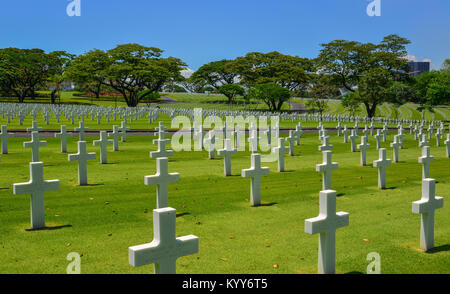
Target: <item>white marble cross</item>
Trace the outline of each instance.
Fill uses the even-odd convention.
[[[158,139],[153,140],[153,144],[157,144],[159,146],[158,147],[157,151],[154,151],[150,152],[150,158],[159,158],[173,156],[173,150],[166,150],[166,144],[170,143],[170,139],[164,139],[165,133],[163,129],[161,124],[158,133]]]
[[[61,138],[61,151],[62,153],[66,153],[67,151],[67,137],[72,136],[72,134],[71,133],[67,133],[66,125],[61,125],[60,128],[61,129],[60,133],[56,133],[53,135],[57,138]]]
[[[373,164],[374,167],[378,167],[378,188],[383,189],[387,188],[386,187],[386,167],[392,164],[391,160],[386,158],[386,149],[384,148],[380,148],[379,151],[379,159],[374,161]]]
[[[350,137],[349,135],[349,139],[351,140],[351,152],[356,152],[356,140],[359,136],[357,134],[355,129],[352,129],[352,133]]]
[[[37,121],[33,120],[32,122],[32,126],[31,128],[27,128],[27,131],[30,132],[39,132],[43,130],[43,129],[37,126]]]
[[[60,188],[60,184],[59,180],[44,180],[43,169],[43,162],[32,162],[28,165],[30,166],[30,181],[25,183],[17,183],[13,185],[13,191],[14,195],[23,194],[31,194],[31,225],[32,229],[37,229],[45,227],[45,219],[44,196],[45,192],[58,190]]]
[[[361,144],[358,144],[357,147],[360,151],[360,163],[362,166],[366,166],[366,151],[370,146],[371,145],[367,143],[367,136],[362,136],[361,139]]]
[[[278,157],[278,171],[280,172],[284,172],[285,170],[284,157],[284,153],[285,153],[289,150],[287,149],[286,148],[284,138],[279,138],[278,141],[278,147],[274,147],[272,150],[272,152],[276,154]]]
[[[333,145],[330,145],[329,142],[330,136],[326,136],[322,138],[322,146],[321,144],[318,148],[319,151],[328,151],[333,149]]]
[[[129,262],[133,267],[137,267],[154,263],[154,270],[155,274],[176,274],[176,260],[180,257],[197,253],[199,248],[199,241],[197,236],[191,235],[176,238],[176,210],[167,206],[166,208],[157,209],[153,210],[153,227],[154,237],[151,243],[129,247]]]
[[[84,138],[85,132],[89,129],[84,126],[84,121],[80,121],[79,123],[79,127],[74,129],[74,131],[79,132],[79,141],[84,141]]]
[[[268,167],[261,167],[261,155],[255,153],[251,155],[251,169],[243,169],[241,175],[245,178],[251,177],[251,184],[250,201],[252,206],[259,206],[261,198],[261,176],[266,175],[270,172]]]
[[[107,145],[111,145],[113,144],[113,140],[108,140],[107,137],[107,132],[105,131],[100,131],[100,140],[94,140],[93,142],[93,146],[100,146],[100,163],[102,164],[106,164],[107,162]]]
[[[300,145],[300,140],[302,136],[303,133],[301,123],[300,121],[299,123],[296,127],[295,133],[296,137],[296,144],[299,145]]]
[[[431,162],[434,161],[434,157],[430,155],[430,147],[428,146],[424,146],[422,149],[422,157],[419,157],[418,160],[419,163],[422,163],[422,179],[425,179],[430,177],[429,173],[430,169],[429,167]]]
[[[2,154],[8,154],[8,138],[10,137],[14,137],[14,134],[12,133],[8,133],[7,131],[7,127],[6,125],[2,125],[1,127],[1,131],[0,135],[2,142]]]
[[[114,125],[113,128],[113,132],[109,133],[108,132],[108,136],[112,136],[113,138],[113,151],[119,151],[119,140],[118,140],[120,136],[119,127],[116,125]]]
[[[444,144],[446,145],[446,157],[449,158],[450,158],[450,134],[447,134],[447,138],[445,142],[444,140]]]
[[[88,184],[87,177],[87,160],[91,160],[96,159],[96,153],[87,153],[86,145],[86,141],[78,141],[78,153],[74,154],[69,154],[68,157],[68,161],[78,161],[78,179],[79,185],[86,185]]]
[[[45,141],[39,141],[39,134],[37,131],[33,131],[31,135],[32,139],[32,140],[28,142],[24,142],[23,145],[25,148],[30,147],[31,147],[32,151],[32,162],[39,162],[39,148],[47,146],[47,142]]]
[[[163,140],[168,133],[166,132],[167,128],[165,128],[162,121],[159,121],[159,127],[156,127],[155,130],[158,131],[153,134],[156,136],[158,136],[158,139]],[[195,133],[195,132],[195,128],[193,128],[194,130],[192,130],[190,131]],[[195,121],[194,122],[195,124]]]
[[[429,142],[427,140],[427,136],[424,134],[423,133],[420,139],[419,137],[419,147],[430,146]]]
[[[224,172],[225,176],[231,176],[231,155],[237,153],[237,151],[236,149],[232,149],[231,143],[232,143],[230,139],[225,139],[225,148],[217,151],[219,155],[224,155]]]
[[[435,210],[443,207],[443,198],[435,196],[435,180],[430,178],[422,179],[422,195],[421,200],[412,203],[412,212],[416,214],[421,214],[420,244],[420,248],[424,250],[429,250],[434,248],[434,224]]]
[[[290,156],[294,156],[294,146],[296,139],[295,135],[293,130],[290,130],[289,133],[289,137],[286,138],[289,144],[289,154]]]
[[[121,127],[119,129],[121,136],[121,140],[122,142],[126,142],[126,132],[131,129],[127,127],[126,124],[126,120],[121,122]]]
[[[399,143],[399,139],[398,135],[395,135],[394,138],[394,142],[389,145],[393,148],[393,158],[394,162],[398,163],[399,159],[399,147],[402,145]]]
[[[379,130],[378,128],[377,133],[374,137],[376,140],[376,148],[378,151],[381,147],[381,140],[382,136],[380,132],[380,128]]]
[[[215,157],[215,134],[214,130],[210,130],[208,133],[208,136],[204,139],[207,149],[209,157],[209,159],[214,159]]]
[[[344,131],[343,129],[344,139],[344,143],[348,143],[348,136],[350,132],[349,128],[348,130],[347,127],[348,126],[344,125]]]
[[[341,122],[338,122],[338,124],[336,128],[337,130],[337,136],[340,136],[341,134],[341,128],[342,130]]]
[[[383,142],[386,142],[386,138],[388,134],[388,127],[386,122],[385,125],[383,127],[382,132],[383,138]]]
[[[157,208],[161,208],[168,207],[168,184],[174,182],[178,182],[180,177],[178,173],[168,173],[168,158],[157,158],[157,173],[154,175],[144,177],[144,185],[157,185]]]
[[[305,232],[309,234],[319,234],[318,272],[320,274],[335,274],[335,249],[336,229],[349,225],[349,214],[346,212],[336,212],[336,191],[330,190],[320,191],[320,207],[319,216],[317,217],[305,220]]]
[[[251,153],[257,153],[258,138],[256,132],[252,132],[249,137],[248,140],[249,146],[249,150],[250,148]]]
[[[332,162],[332,152],[330,151],[324,151],[323,154],[323,163],[321,164],[317,164],[316,167],[316,171],[318,172],[322,172],[323,174],[322,186],[322,190],[330,190],[331,188],[331,174],[333,170],[337,170],[338,169],[338,165],[336,162]]]

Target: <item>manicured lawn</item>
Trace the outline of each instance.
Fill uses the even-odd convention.
[[[156,206],[156,187],[144,185],[143,176],[155,174],[157,161],[149,158],[149,152],[156,149],[151,137],[128,136],[127,142],[120,144],[120,151],[107,153],[110,164],[102,165],[96,159],[88,163],[89,186],[77,187],[77,163],[67,161],[67,154],[59,153],[59,139],[46,137],[49,146],[41,148],[45,179],[60,179],[61,190],[46,193],[45,198],[47,230],[29,231],[29,195],[13,195],[12,184],[29,181],[30,149],[21,147],[30,138],[10,138],[9,143],[10,154],[1,156],[0,169],[0,273],[65,273],[68,263],[66,256],[71,252],[81,253],[81,273],[152,273],[153,266],[134,268],[128,264],[128,247],[149,242],[153,239],[152,209]],[[180,181],[169,185],[169,205],[177,210],[177,236],[193,234],[199,237],[200,249],[198,254],[177,259],[177,273],[317,273],[318,236],[304,233],[304,220],[319,215],[318,195],[321,188],[321,174],[315,172],[315,164],[322,162],[322,154],[317,149],[319,142],[316,134],[305,134],[300,146],[295,146],[295,157],[286,156],[286,173],[277,172],[275,162],[262,164],[269,167],[272,173],[262,178],[262,196],[263,206],[254,208],[249,205],[250,180],[240,177],[241,169],[250,167],[250,152],[240,152],[232,157],[232,177],[223,177],[223,158],[218,155],[216,160],[208,160],[207,152],[179,152],[169,159],[169,172],[180,172]],[[381,273],[450,273],[450,208],[448,204],[450,185],[449,159],[445,157],[444,147],[430,147],[435,160],[431,165],[431,176],[437,180],[436,193],[445,198],[444,208],[436,212],[435,251],[423,253],[419,248],[420,216],[411,213],[411,202],[421,198],[421,165],[417,161],[421,151],[410,134],[405,140],[405,149],[400,151],[400,162],[387,168],[387,190],[377,190],[377,168],[359,166],[359,153],[350,153],[350,146],[334,133],[330,143],[334,145],[333,160],[339,163],[339,169],[333,172],[332,186],[338,193],[337,210],[350,212],[350,226],[337,230],[336,273],[366,272],[368,252],[378,252],[381,256]],[[374,140],[370,137],[367,163],[378,158]],[[68,145],[69,153],[76,153],[76,138],[70,138]],[[98,137],[87,137],[89,152],[98,152],[98,147],[92,146],[92,141]],[[392,140],[392,132],[384,146],[388,148],[388,156],[392,159],[392,149],[387,146]]]

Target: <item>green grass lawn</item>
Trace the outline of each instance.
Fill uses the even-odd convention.
[[[1,156],[0,171],[0,273],[65,273],[68,263],[66,256],[71,252],[81,253],[81,273],[153,273],[153,265],[134,268],[128,264],[128,247],[149,242],[153,239],[152,209],[156,206],[156,187],[144,185],[144,176],[156,173],[156,161],[149,158],[149,151],[157,149],[152,143],[153,137],[130,136],[125,143],[120,143],[120,151],[107,153],[110,164],[102,165],[96,159],[88,163],[89,186],[77,187],[77,162],[68,162],[67,155],[59,152],[59,139],[46,137],[49,146],[41,148],[40,158],[44,163],[44,179],[60,179],[61,190],[46,193],[45,198],[47,230],[30,231],[29,195],[13,195],[12,184],[29,181],[30,149],[21,145],[30,138],[10,138],[9,143],[9,154]],[[180,181],[169,185],[169,205],[177,210],[177,236],[193,234],[199,237],[199,253],[178,259],[177,273],[293,273],[317,273],[318,236],[304,233],[304,220],[319,215],[318,195],[321,188],[321,174],[315,172],[315,165],[322,161],[317,134],[305,134],[300,146],[295,146],[295,157],[286,156],[286,173],[277,172],[276,163],[264,163],[272,172],[262,179],[262,207],[249,207],[250,180],[240,177],[241,169],[250,167],[250,152],[240,152],[232,157],[232,177],[223,177],[223,159],[209,160],[206,152],[179,152],[169,159],[169,172],[180,172]],[[431,176],[437,180],[436,194],[445,198],[444,208],[436,211],[435,242],[436,250],[426,253],[419,249],[420,216],[411,213],[411,203],[421,198],[421,165],[416,161],[421,152],[410,134],[404,140],[405,149],[400,151],[400,162],[387,168],[387,190],[377,190],[377,168],[359,166],[359,153],[350,153],[350,144],[343,144],[343,138],[332,134],[333,160],[339,163],[339,169],[333,172],[332,186],[338,193],[337,210],[350,212],[350,225],[338,230],[336,244],[336,273],[366,272],[368,252],[378,252],[381,256],[381,273],[450,273],[450,206],[448,202],[450,186],[449,159],[445,157],[444,147],[431,147],[435,160],[431,165]],[[368,163],[378,158],[374,138],[369,138]],[[68,140],[68,153],[76,153],[76,137]],[[87,137],[89,152],[98,152],[100,148],[92,146],[92,141],[98,137]],[[386,141],[383,145],[392,159],[392,150]],[[392,141],[392,131],[387,141]]]

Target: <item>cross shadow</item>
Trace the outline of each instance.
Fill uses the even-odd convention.
[[[99,184],[92,184],[80,185],[83,186],[102,186],[105,184],[101,183],[97,183]]]
[[[435,247],[426,251],[426,253],[432,254],[435,253],[447,251],[450,251],[450,244],[446,244],[448,245],[444,245],[436,247]]]
[[[385,190],[394,190],[398,187],[392,186],[394,187],[389,187],[382,189]]]
[[[346,195],[345,193],[340,193],[336,194],[336,197],[340,197]]]
[[[284,170],[283,173],[290,173],[295,172],[295,170]]]
[[[177,212],[176,217],[181,217],[186,215],[190,215],[190,213],[186,212],[182,212],[184,213],[178,213]]]
[[[10,188],[0,188],[0,190],[8,190]]]
[[[274,202],[270,202],[268,203],[262,203],[258,206],[264,207],[268,207],[273,206],[279,203]]]
[[[352,272],[343,273],[346,274],[360,274],[358,275],[364,274],[364,273],[357,271],[350,271]]]
[[[71,227],[73,226],[69,224],[67,225],[53,226],[49,227],[47,226],[42,228],[34,229],[25,229],[25,231],[36,231],[51,230],[55,230],[62,229],[67,227]]]
[[[114,165],[119,163],[117,162],[108,162],[106,163],[101,164],[103,165]]]

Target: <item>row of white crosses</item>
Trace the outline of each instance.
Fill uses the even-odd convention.
[[[197,253],[199,249],[199,241],[197,236],[191,235],[176,238],[176,209],[169,207],[168,194],[168,189],[169,183],[178,182],[180,178],[179,173],[168,173],[168,156],[173,156],[173,151],[167,151],[165,148],[169,140],[165,139],[166,131],[161,121],[158,128],[156,128],[158,139],[153,142],[158,144],[158,151],[149,153],[151,158],[156,158],[157,168],[156,175],[144,176],[144,185],[157,185],[156,200],[156,205],[157,209],[153,210],[153,230],[154,234],[153,241],[150,243],[128,247],[129,260],[129,264],[135,267],[151,264],[154,264],[154,274],[176,274],[176,260],[180,257]]]

